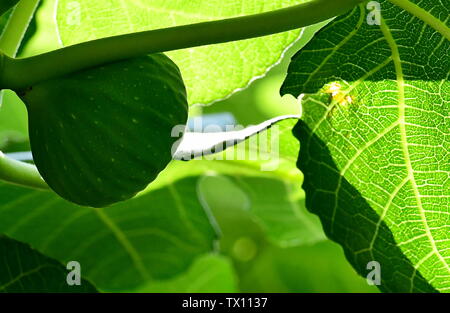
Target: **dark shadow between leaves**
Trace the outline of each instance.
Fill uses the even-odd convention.
[[[414,267],[410,260],[406,257],[397,245],[393,235],[386,224],[382,221],[377,228],[380,217],[363,197],[360,192],[343,177],[341,177],[341,183],[338,188],[340,172],[333,160],[326,145],[304,122],[300,120],[293,130],[294,135],[300,142],[301,146],[297,165],[304,175],[303,187],[306,193],[306,205],[309,211],[319,216],[325,231],[328,237],[342,246],[348,260],[361,276],[366,277],[373,269],[367,269],[367,264],[372,261],[380,262],[381,272],[381,284],[378,289],[387,292],[437,292],[437,290],[428,283]],[[376,234],[372,250],[370,247]],[[336,210],[333,209],[337,203]]]

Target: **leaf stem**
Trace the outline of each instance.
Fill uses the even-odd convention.
[[[0,88],[7,88],[19,91],[39,82],[92,67],[145,54],[175,50],[186,48],[227,42],[259,37],[303,27],[323,21],[346,12],[364,0],[313,0],[306,3],[264,13],[232,18],[221,20],[166,28],[110,37],[86,42],[24,59],[13,59],[3,55],[2,66],[0,77]]]
[[[0,179],[14,184],[36,188],[41,189],[48,189],[49,187],[41,177],[36,167],[30,164],[14,160],[7,157],[0,151]]]

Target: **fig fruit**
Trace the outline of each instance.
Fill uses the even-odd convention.
[[[188,108],[185,86],[178,68],[165,54],[153,54],[82,71],[77,73],[39,83],[25,91],[21,96],[27,107],[29,118],[29,130],[33,159],[40,173],[50,187],[63,198],[80,205],[95,207],[102,207],[131,198],[153,181],[172,159],[171,152],[172,146],[178,138],[171,138],[172,127],[187,124]]]

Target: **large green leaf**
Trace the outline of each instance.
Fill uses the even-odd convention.
[[[195,258],[213,250],[213,242],[216,236],[207,216],[191,190],[195,183],[194,179],[187,178],[168,185],[167,188],[146,193],[129,201],[114,205],[106,209],[96,209],[76,206],[60,198],[51,192],[35,191],[10,185],[0,185],[0,232],[12,238],[29,244],[40,252],[65,264],[69,261],[79,261],[83,275],[99,289],[105,291],[119,291],[133,289],[154,280],[166,279],[185,271]]]
[[[272,10],[304,2],[306,0],[273,0],[269,1],[237,0],[224,2],[219,0],[184,0],[172,1],[162,0],[140,1],[104,0],[100,1],[82,0],[77,1],[61,0],[58,2],[57,17],[58,28],[61,40],[64,45],[69,45],[102,37],[126,33],[220,19],[237,16],[253,14]],[[179,66],[187,86],[189,103],[208,103],[227,96],[240,88],[246,87],[254,78],[264,75],[268,69],[279,61],[285,49],[299,37],[301,30],[293,31],[261,38],[204,47],[195,48],[172,52],[168,54]]]
[[[44,256],[26,245],[0,235],[0,292],[66,292],[96,292],[96,290],[87,280],[81,280],[79,285],[68,285],[66,279],[69,271],[59,263]]]
[[[342,245],[349,260],[361,275],[368,275],[367,264],[371,261],[380,261],[382,274],[381,289],[385,291],[450,291],[450,238],[448,230],[450,223],[450,119],[449,102],[450,42],[444,37],[449,35],[449,6],[438,0],[422,1],[397,1],[412,9],[408,12],[385,1],[381,1],[382,25],[369,25],[366,21],[367,12],[363,4],[328,25],[293,59],[282,92],[295,95],[307,94],[303,100],[303,116],[295,131],[302,145],[298,165],[305,176],[304,186],[308,208],[320,216],[327,235]]]
[[[172,128],[178,125],[184,125],[187,120],[187,103],[184,85],[177,67],[169,58],[162,54],[154,54],[147,56],[119,62],[40,83],[25,91],[21,96],[27,106],[29,117],[30,140],[35,164],[43,177],[51,188],[61,196],[77,204],[98,207],[106,206],[115,202],[128,199],[146,187],[172,159],[171,151],[175,138],[171,137]]]

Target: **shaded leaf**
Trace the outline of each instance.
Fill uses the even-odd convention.
[[[0,5],[0,16],[1,16],[6,13],[14,7],[19,1],[20,0],[3,0],[1,4]]]
[[[153,280],[167,279],[185,271],[195,258],[213,250],[213,242],[216,236],[207,216],[191,191],[195,183],[194,179],[187,178],[168,185],[166,189],[161,189],[146,193],[129,201],[114,205],[106,209],[96,209],[80,207],[63,200],[51,192],[35,191],[10,185],[0,185],[0,232],[12,238],[29,244],[40,252],[65,264],[69,261],[78,261],[83,269],[83,275],[103,291],[120,291],[132,289]]]
[[[66,293],[71,292],[96,292],[96,290],[87,280],[80,280],[81,285],[77,285],[69,286],[66,281],[67,275],[69,271],[59,263],[42,255],[25,244],[13,240],[0,235],[0,292],[12,292],[16,293],[27,292],[62,292]]]

